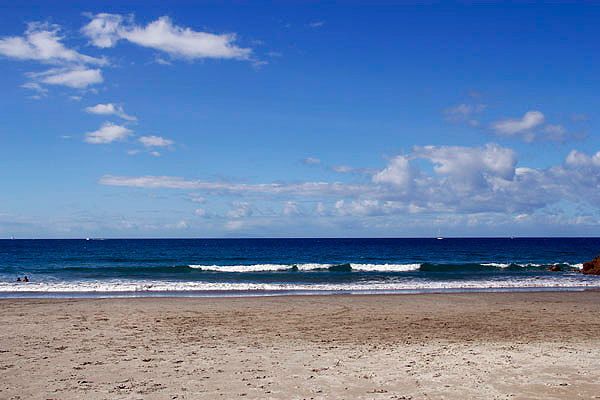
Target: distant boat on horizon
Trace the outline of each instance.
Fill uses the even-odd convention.
[[[438,235],[436,239],[438,240],[442,240],[445,238],[441,236],[441,233],[439,228],[438,230]]]

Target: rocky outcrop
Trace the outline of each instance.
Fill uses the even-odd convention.
[[[600,275],[600,256],[596,257],[596,258],[589,262],[584,263],[582,269],[582,273],[587,274]]]
[[[559,272],[563,270],[562,269],[558,264],[556,264],[547,268],[547,271],[555,272]]]

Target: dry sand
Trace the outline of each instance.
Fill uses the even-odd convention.
[[[217,298],[0,300],[0,399],[190,399],[247,398],[308,399],[313,398],[352,399],[409,399],[600,398],[600,292],[556,293],[519,293],[274,297],[248,298]]]

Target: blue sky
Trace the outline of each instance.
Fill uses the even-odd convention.
[[[179,3],[121,1],[44,4],[24,2],[3,7],[0,17],[0,165],[3,186],[0,195],[0,237],[385,237],[444,236],[597,236],[600,220],[600,150],[597,121],[600,88],[598,47],[600,4],[511,5],[491,2],[420,5],[412,2],[379,5],[319,3]]]

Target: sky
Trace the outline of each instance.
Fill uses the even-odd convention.
[[[22,2],[3,5],[0,15],[0,238],[293,237],[372,237],[597,236],[600,228],[600,141],[598,137],[600,2],[555,2],[551,4],[484,2],[379,2],[375,4],[356,2],[167,2],[148,1]]]

